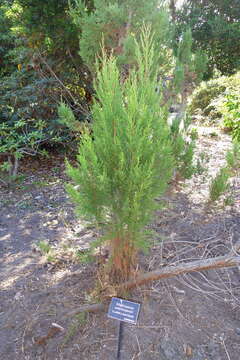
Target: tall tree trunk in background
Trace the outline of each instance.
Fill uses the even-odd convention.
[[[171,17],[174,23],[176,22],[176,0],[170,0],[170,4],[169,6],[171,14]]]

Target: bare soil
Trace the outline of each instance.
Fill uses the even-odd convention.
[[[22,168],[26,177],[22,183],[11,189],[0,188],[0,359],[5,360],[96,360],[116,360],[117,332],[118,324],[103,312],[94,314],[71,315],[79,306],[95,301],[93,291],[98,270],[98,264],[85,264],[78,261],[77,254],[82,253],[91,240],[99,236],[94,230],[74,216],[73,207],[64,190],[64,160],[58,156],[44,165],[32,160]],[[136,289],[127,298],[142,304],[137,325],[124,324],[121,356],[121,360],[240,360],[240,279],[238,267],[194,273],[163,281],[159,281]],[[240,225],[240,180],[237,175],[231,179],[231,189],[227,204],[223,197],[213,206],[208,203],[208,186],[211,178],[224,163],[226,151],[231,146],[229,136],[222,134],[212,135],[212,130],[201,128],[197,151],[202,157],[202,170],[190,180],[181,183],[163,199],[167,207],[158,211],[149,228],[156,231],[151,237],[152,246],[149,255],[141,254],[139,260],[140,271],[147,271],[196,259],[227,254],[239,237]],[[39,251],[39,243],[47,241],[51,248],[50,252]],[[58,323],[64,330],[53,331],[52,323]]]

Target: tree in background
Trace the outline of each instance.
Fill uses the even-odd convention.
[[[86,83],[84,75],[84,71],[86,71],[78,54],[78,36],[76,27],[70,20],[68,9],[68,0],[56,1],[58,0],[40,1],[14,0],[6,13],[6,17],[11,20],[12,24],[11,30],[17,39],[15,43],[15,50],[9,54],[9,60],[11,61],[23,71],[26,70],[42,79],[54,78],[62,89],[62,97],[67,91],[72,92],[77,101],[79,89]]]
[[[237,0],[201,0],[197,1],[191,0],[185,0],[184,5],[176,12],[175,18],[178,36],[188,27],[190,27],[192,32],[194,49],[202,49],[208,55],[209,63],[208,62],[209,67],[207,75],[208,78],[212,76],[212,72],[215,66],[222,74],[229,75],[235,73],[240,67],[240,2]]]
[[[24,0],[4,0],[3,15],[4,21],[8,26],[9,32],[14,40],[11,45],[11,47],[5,57],[8,63],[6,66],[12,66],[11,70],[12,76],[14,71],[20,71],[25,74],[29,85],[31,81],[28,74],[35,80],[39,80],[39,88],[42,82],[49,83],[51,98],[45,99],[46,103],[49,102],[49,109],[52,113],[54,119],[57,114],[57,106],[61,98],[72,107],[78,119],[84,120],[88,111],[88,103],[91,96],[92,88],[91,84],[92,79],[88,77],[88,71],[81,58],[78,53],[78,30],[71,20],[67,0],[32,1]],[[32,88],[38,86],[34,81]]]
[[[27,44],[30,48],[39,48],[41,47],[50,53],[54,53],[60,55],[70,50],[75,55],[77,47],[77,35],[75,26],[69,21],[68,8],[68,0],[45,0],[41,1],[37,0],[13,0],[11,8],[11,14],[17,28],[18,33],[25,37]]]
[[[143,24],[151,25],[154,30],[155,43],[157,48],[154,61],[159,65],[159,71],[161,71],[161,75],[166,74],[171,69],[172,65],[171,49],[170,46],[172,29],[169,20],[167,9],[159,6],[159,0],[150,0],[145,2],[141,0],[126,0],[122,1],[106,0],[94,0],[94,8],[90,13],[84,1],[78,0],[72,0],[72,4],[70,12],[75,24],[79,28],[80,42],[80,55],[91,71],[94,72],[96,59],[101,53],[104,41],[104,48],[107,53],[116,56],[118,65],[121,66],[121,71],[128,73],[128,68],[135,64],[135,39],[139,38]]]
[[[130,69],[136,65],[135,50],[136,40],[138,39],[143,25],[150,25],[154,32],[154,41],[156,49],[154,61],[154,70],[157,69],[159,81],[164,82],[165,92],[163,101],[166,102],[181,93],[184,98],[184,92],[189,93],[190,89],[201,81],[202,71],[206,64],[206,59],[198,50],[195,55],[192,52],[192,38],[190,29],[184,30],[180,41],[174,55],[173,51],[174,39],[174,27],[169,18],[169,10],[167,6],[160,4],[159,0],[151,0],[147,2],[132,0],[125,0],[118,2],[111,0],[96,0],[94,3],[94,8],[90,13],[84,1],[80,0],[73,0],[71,4],[70,13],[74,22],[79,29],[80,49],[80,55],[91,71],[94,73],[96,60],[101,55],[102,47],[107,54],[115,56],[123,78],[127,75]]]
[[[9,52],[14,48],[14,44],[16,39],[14,34],[12,33],[11,28],[13,24],[12,20],[6,16],[6,13],[9,8],[10,4],[7,0],[3,0],[1,4],[0,5],[0,27],[1,31],[0,32],[0,78],[5,75],[11,73],[14,69],[13,70],[13,65],[10,60],[9,57]]]

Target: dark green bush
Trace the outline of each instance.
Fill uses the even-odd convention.
[[[9,76],[2,79],[0,94],[0,125],[10,129],[11,127],[15,128],[16,123],[20,121],[25,124],[23,128],[19,125],[18,132],[25,134],[30,132],[36,127],[36,123],[40,121],[42,122],[42,138],[50,142],[62,141],[63,139],[60,140],[60,135],[62,136],[61,126],[57,123],[57,108],[58,104],[57,99],[57,94],[60,100],[58,84],[55,79],[51,78],[47,79],[39,79],[33,72],[21,71],[16,71]],[[7,137],[1,138],[1,142],[7,142]]]
[[[74,150],[77,144],[77,134],[59,121],[58,106],[59,102],[64,100],[74,111],[76,118],[76,123],[81,124],[86,118],[86,112],[82,110],[87,107],[87,101],[85,95],[85,90],[78,84],[74,82],[74,73],[71,78],[73,80],[69,86],[68,83],[70,82],[68,74],[61,74],[63,80],[59,80],[42,68],[40,73],[24,65],[17,70],[1,78],[0,97],[0,154],[1,158],[4,162],[0,166],[0,171],[8,172],[8,177],[3,181],[6,185],[16,179],[17,174],[19,159],[26,155],[46,154],[52,147],[59,147]]]

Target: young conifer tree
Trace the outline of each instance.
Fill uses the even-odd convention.
[[[170,22],[169,11],[166,1],[152,0],[145,1],[139,0],[96,0],[92,12],[88,11],[85,0],[72,0],[70,10],[74,23],[79,27],[80,41],[80,54],[95,77],[95,61],[101,53],[101,46],[104,46],[106,55],[114,55],[120,71],[122,82],[126,79],[131,71],[137,64],[135,45],[140,35],[142,27],[146,24],[152,28],[154,32],[155,53],[152,66],[159,76],[155,86],[159,94],[158,102],[159,106],[165,107],[167,112],[171,105],[178,104],[178,111],[176,120],[171,129],[174,156],[176,161],[176,173],[183,177],[191,177],[194,171],[192,163],[194,148],[194,143],[186,141],[185,130],[189,124],[186,117],[187,100],[196,85],[200,82],[206,63],[205,57],[200,53],[192,54],[192,38],[191,31],[187,30],[180,38],[178,44],[173,52],[175,42],[173,38],[174,32],[174,24]],[[184,127],[181,125],[185,122]]]
[[[76,204],[78,213],[88,219],[95,221],[99,226],[104,227],[104,235],[103,240],[108,243],[110,251],[110,257],[105,269],[110,283],[114,284],[129,279],[136,267],[138,250],[147,245],[144,235],[144,228],[150,219],[156,204],[154,199],[164,192],[171,177],[174,164],[170,135],[166,120],[166,112],[159,105],[159,96],[155,91],[155,87],[157,75],[154,63],[155,50],[153,38],[148,27],[142,35],[140,41],[136,46],[136,55],[137,67],[133,69],[125,82],[121,81],[120,71],[113,56],[109,58],[104,54],[97,72],[97,79],[95,84],[96,100],[92,108],[93,120],[92,134],[85,134],[81,141],[77,158],[79,165],[75,168],[68,164],[67,171],[73,181],[73,185],[67,185],[68,192]]]
[[[199,51],[194,54],[192,51],[192,39],[191,30],[187,29],[182,35],[177,48],[175,62],[175,66],[173,70],[172,80],[169,84],[164,94],[168,103],[177,104],[178,108],[177,115],[171,117],[173,120],[170,128],[171,130],[171,135],[173,146],[173,151],[176,162],[176,176],[182,178],[190,178],[196,170],[193,164],[193,159],[195,144],[194,139],[186,140],[186,134],[191,120],[187,115],[186,111],[188,98],[191,94],[195,87],[199,84],[202,79],[203,74],[206,67],[207,59],[205,55]]]
[[[138,250],[147,243],[143,240],[144,226],[148,223],[155,205],[154,198],[164,191],[171,176],[173,168],[188,176],[192,173],[193,144],[186,143],[179,127],[181,117],[170,128],[167,123],[168,109],[172,101],[184,100],[189,78],[192,84],[196,74],[191,74],[195,57],[191,54],[191,33],[186,33],[183,37],[175,56],[171,46],[173,33],[167,9],[159,6],[159,0],[125,0],[117,2],[113,0],[95,0],[93,11],[89,12],[83,0],[72,0],[71,13],[73,20],[80,30],[80,54],[97,80],[95,84],[96,98],[92,111],[93,125],[93,133],[84,136],[80,145],[78,159],[79,165],[76,169],[68,165],[68,173],[77,187],[68,185],[68,190],[76,204],[79,214],[93,220],[105,229],[104,233],[110,248],[110,255],[105,274],[108,274],[111,283],[127,280],[133,272],[136,265]],[[154,31],[148,30],[144,35],[140,36],[144,23]],[[98,72],[95,69],[95,59],[99,60]],[[157,83],[160,83],[158,94],[155,90]],[[105,56],[101,57],[101,47],[103,47]],[[170,80],[165,83],[165,78]]]

